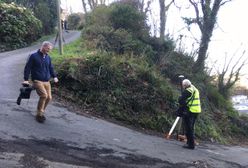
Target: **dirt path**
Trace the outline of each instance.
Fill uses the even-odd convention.
[[[10,52],[0,53],[0,71],[1,75],[0,92],[0,167],[9,168],[15,167],[38,168],[44,168],[48,167],[57,168],[79,168],[84,167],[107,168],[165,168],[169,167],[182,168],[202,167],[209,168],[215,167],[222,168],[235,168],[248,167],[248,161],[247,159],[248,149],[237,146],[230,147],[219,145],[213,145],[201,144],[194,150],[182,149],[182,143],[174,140],[166,140],[162,138],[141,133],[109,122],[93,117],[87,117],[79,115],[69,110],[62,104],[54,101],[48,108],[46,113],[47,121],[43,124],[39,124],[34,120],[37,98],[34,91],[30,100],[22,102],[20,107],[15,102],[19,93],[19,89],[22,78],[23,67],[28,54],[39,48],[40,44],[34,46]],[[64,36],[67,42],[74,40],[80,36],[80,32],[72,32]]]

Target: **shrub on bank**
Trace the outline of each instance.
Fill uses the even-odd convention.
[[[2,51],[11,50],[19,48],[26,46],[30,44],[39,38],[40,38],[41,26],[41,22],[35,17],[34,16],[30,10],[23,7],[17,5],[13,3],[9,4],[4,3],[0,3],[0,23],[1,21],[0,28],[0,52]]]
[[[155,69],[149,66],[144,60],[135,58],[129,59],[126,57],[120,57],[112,56],[107,54],[101,55],[96,55],[85,58],[75,58],[67,59],[60,63],[59,72],[63,89],[73,93],[74,96],[70,97],[71,100],[79,104],[87,104],[95,108],[97,114],[106,117],[111,117],[129,124],[145,128],[156,130],[161,132],[166,130],[171,123],[172,118],[171,117],[175,109],[175,101],[173,90],[168,81],[159,76]]]

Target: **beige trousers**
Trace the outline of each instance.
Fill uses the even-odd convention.
[[[35,88],[38,95],[39,95],[39,99],[37,107],[37,115],[41,115],[40,116],[44,115],[45,110],[48,104],[51,100],[52,98],[51,91],[51,87],[50,82],[44,82],[36,80],[33,83],[34,88]]]

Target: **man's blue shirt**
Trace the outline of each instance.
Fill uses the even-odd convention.
[[[30,55],[30,57],[29,57],[25,67],[24,70],[24,79],[26,82],[29,78],[30,73],[31,74],[31,78],[34,82],[34,80],[45,81],[49,81],[51,77],[56,77],[53,66],[51,62],[51,59],[49,55],[43,55],[43,53],[38,50],[38,51]]]

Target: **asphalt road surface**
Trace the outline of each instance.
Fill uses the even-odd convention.
[[[19,107],[16,103],[16,99],[19,93],[19,89],[23,80],[23,68],[28,55],[39,48],[40,44],[34,46],[9,52],[0,53],[0,72],[1,76],[0,91],[0,168],[100,168],[195,168],[237,168],[248,167],[248,148],[237,146],[233,146],[213,145],[201,143],[195,150],[190,150],[182,148],[183,143],[175,140],[167,140],[163,138],[144,134],[97,118],[81,116],[67,109],[64,105],[54,101],[48,106],[46,113],[47,121],[42,124],[36,122],[34,118],[38,98],[33,90],[30,101],[24,100]],[[80,36],[80,32],[72,32],[64,34],[66,42],[72,41]]]

